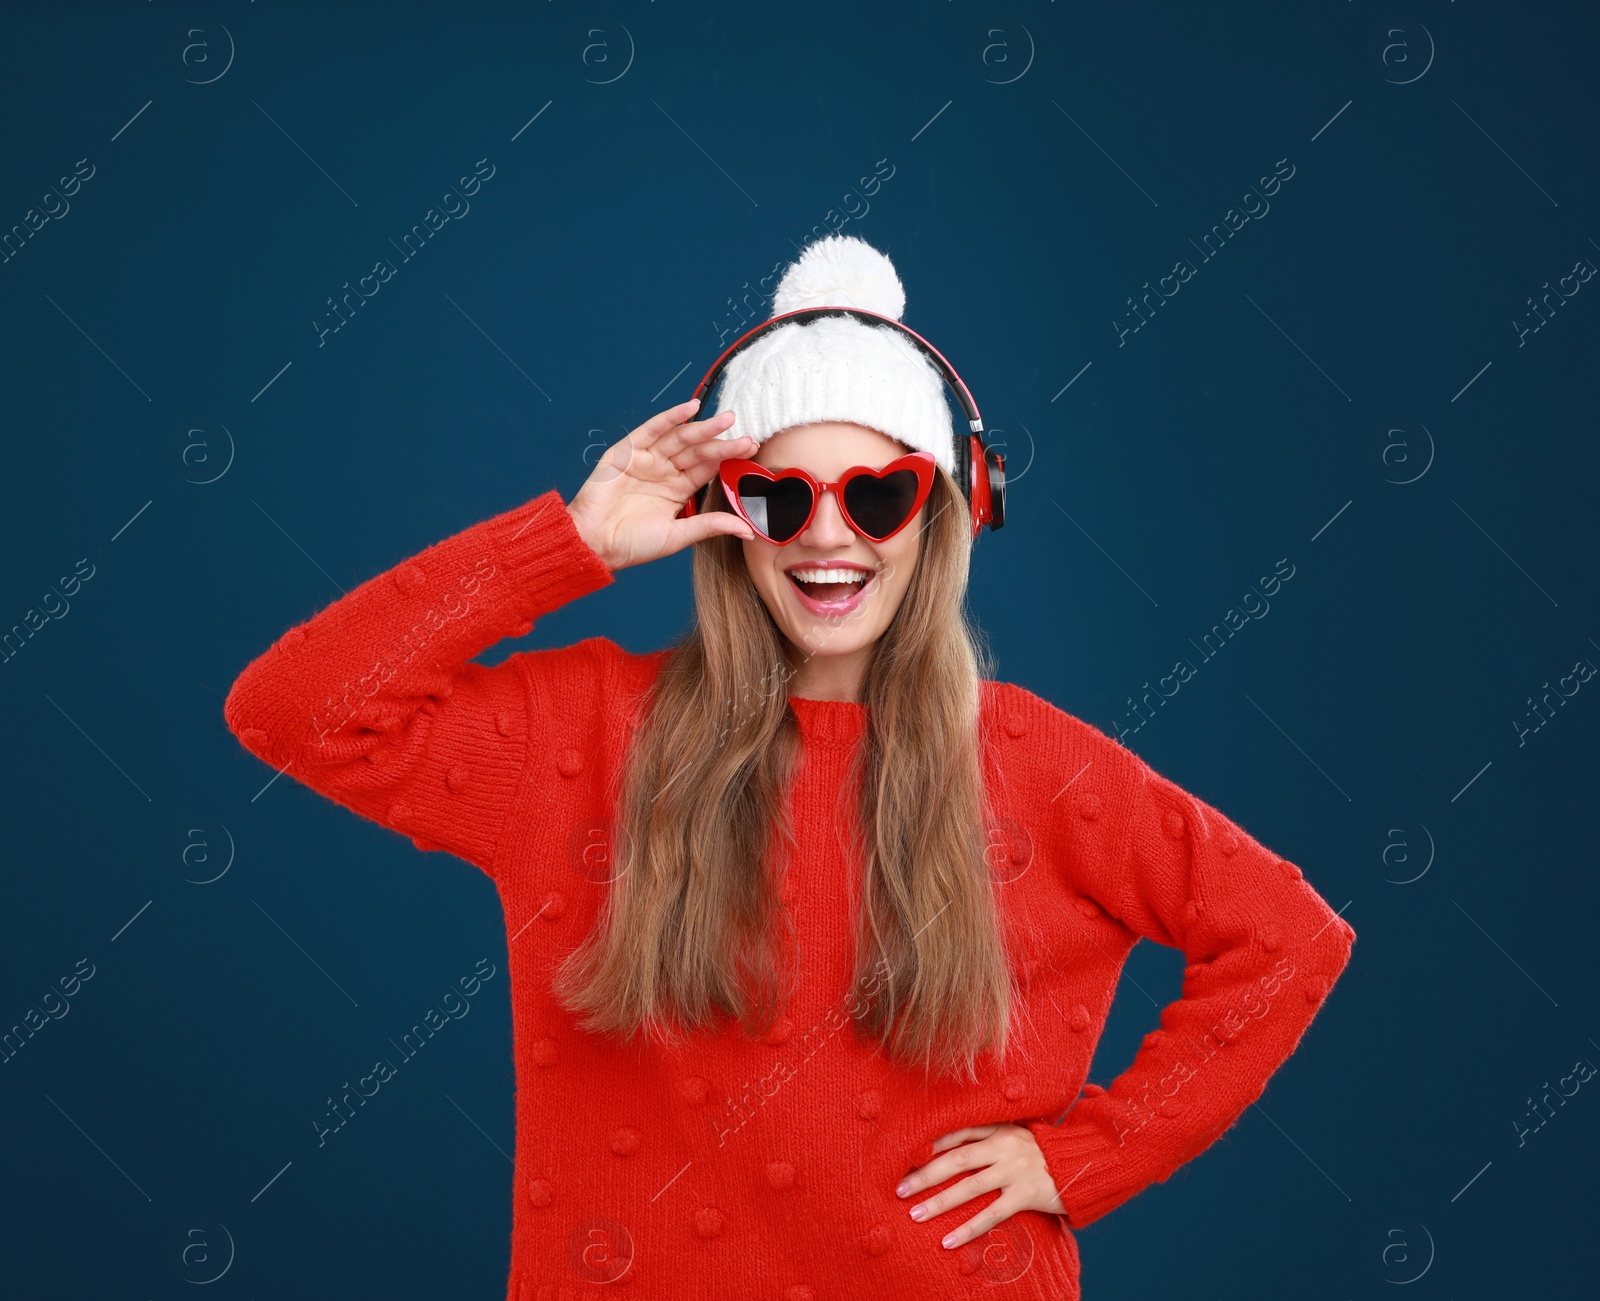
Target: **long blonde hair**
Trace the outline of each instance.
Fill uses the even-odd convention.
[[[774,940],[778,921],[794,936],[779,895],[778,860],[795,843],[784,800],[802,742],[783,688],[799,655],[772,619],[748,574],[738,539],[721,534],[696,545],[692,565],[696,621],[665,658],[630,744],[617,802],[614,878],[598,924],[556,971],[555,993],[588,1031],[631,1037],[640,1030],[666,1037],[708,1026],[720,1010],[755,1037],[769,1030],[793,994],[793,969]],[[965,610],[970,547],[969,514],[954,480],[941,469],[925,509],[916,565],[900,608],[876,644],[862,687],[868,725],[841,794],[840,826],[852,794],[863,878],[855,899],[856,985],[875,991],[850,1008],[858,1035],[879,1042],[894,1061],[940,1071],[959,1064],[970,1076],[985,1048],[1003,1056],[1014,989],[987,857],[986,806],[978,730],[980,680],[988,675],[989,654]]]

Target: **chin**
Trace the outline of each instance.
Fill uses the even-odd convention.
[[[785,627],[785,634],[797,649],[813,658],[821,659],[852,654],[870,646],[878,639],[879,631],[855,626],[840,626],[819,620],[805,627]]]

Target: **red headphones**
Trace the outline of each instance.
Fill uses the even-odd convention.
[[[767,332],[787,322],[802,324],[826,315],[845,315],[855,317],[870,325],[891,327],[907,337],[937,368],[958,399],[971,431],[967,437],[955,439],[955,477],[969,506],[974,540],[985,524],[993,531],[1004,525],[1006,480],[1003,455],[984,443],[982,418],[968,388],[947,360],[928,341],[896,319],[862,309],[827,306],[788,312],[755,326],[735,341],[718,357],[691,395],[703,404],[731,358]],[[698,513],[704,506],[709,482],[686,505],[682,515]]]

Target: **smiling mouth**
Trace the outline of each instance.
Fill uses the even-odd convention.
[[[827,602],[847,599],[859,591],[870,576],[863,571],[843,570],[828,571],[822,570],[790,570],[787,575],[797,588],[815,600]],[[821,577],[827,575],[826,581]]]
[[[843,569],[810,569],[802,566],[786,571],[786,577],[795,589],[803,606],[813,613],[824,614],[844,612],[854,608],[862,600],[873,575],[865,570]]]

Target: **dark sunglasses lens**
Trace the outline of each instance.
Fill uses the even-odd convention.
[[[757,530],[778,543],[785,543],[793,539],[803,528],[812,506],[812,490],[803,480],[792,478],[770,480],[759,475],[747,474],[739,477],[738,486],[740,505]]]
[[[911,470],[899,470],[880,478],[864,474],[856,476],[847,483],[844,490],[844,502],[848,514],[864,532],[877,539],[885,538],[907,522],[917,497],[919,483],[917,474]]]

